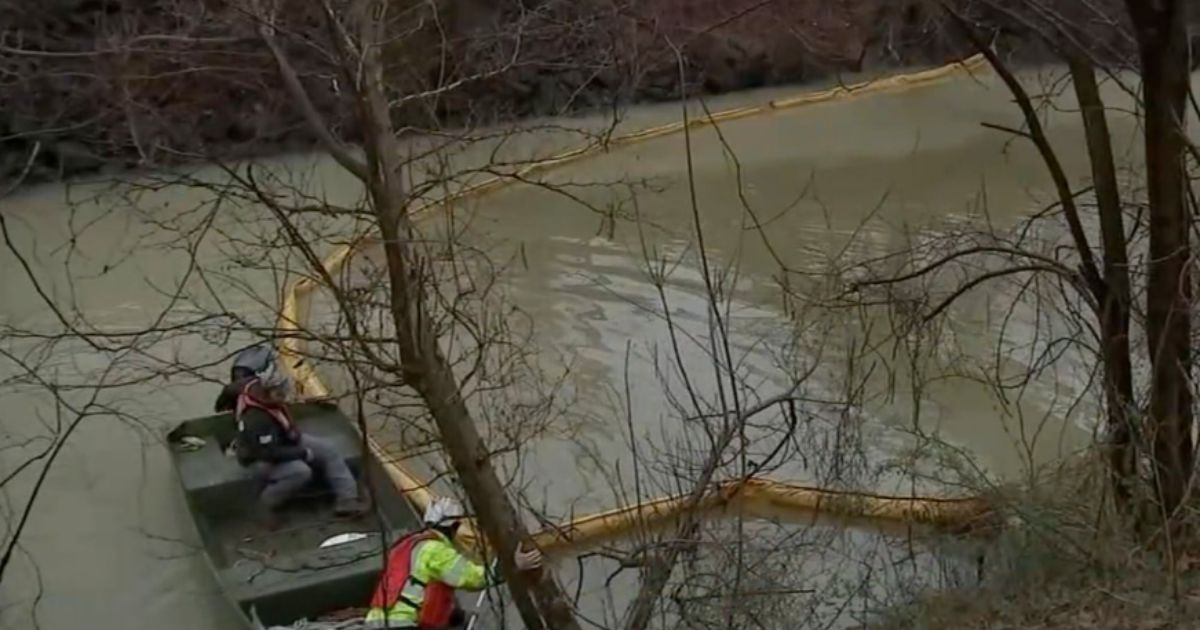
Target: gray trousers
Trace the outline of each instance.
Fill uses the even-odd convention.
[[[299,444],[312,452],[311,461],[293,460],[276,464],[260,462],[255,465],[254,474],[264,485],[259,496],[260,505],[271,510],[278,509],[312,479],[316,471],[320,471],[331,488],[339,502],[358,499],[358,489],[356,481],[343,458],[330,443],[322,439],[302,434]]]

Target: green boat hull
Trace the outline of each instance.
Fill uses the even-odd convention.
[[[386,549],[397,539],[422,526],[410,503],[390,482],[380,462],[366,449],[359,432],[346,416],[332,404],[296,404],[290,408],[301,431],[329,440],[347,461],[372,504],[372,514],[351,521],[333,516],[333,497],[319,476],[284,509],[278,528],[266,529],[254,510],[259,484],[224,449],[237,434],[232,414],[212,415],[183,422],[169,433],[167,440],[186,502],[193,517],[212,570],[224,594],[238,608],[248,628],[286,626],[303,619],[317,619],[338,611],[365,608],[377,581]],[[356,540],[322,547],[322,542],[346,533]]]

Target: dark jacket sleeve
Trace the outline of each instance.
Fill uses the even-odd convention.
[[[268,413],[257,409],[247,409],[242,413],[241,426],[237,440],[237,452],[239,460],[244,464],[256,461],[278,463],[305,458],[306,449],[298,444],[297,436],[287,434]]]
[[[250,376],[236,379],[224,386],[217,399],[214,408],[216,412],[235,411],[238,398],[247,385],[254,377]]]
[[[236,408],[237,399],[240,393],[242,385],[242,380],[225,385],[217,397],[214,407],[214,411],[218,413],[232,411]]]

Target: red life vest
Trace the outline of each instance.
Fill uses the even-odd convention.
[[[287,431],[292,431],[292,421],[285,406],[267,406],[262,403],[249,394],[248,390],[257,380],[250,380],[243,388],[237,399],[235,410],[235,418],[240,419],[244,411],[248,407],[253,407],[264,411],[270,415]]]
[[[434,630],[448,627],[454,607],[454,589],[448,585],[441,582],[422,583],[411,574],[413,553],[418,543],[439,537],[435,531],[423,530],[407,536],[398,541],[389,552],[386,566],[370,602],[370,608],[388,611],[402,598],[401,592],[408,582],[412,581],[424,587],[424,595],[422,601],[418,603],[404,598],[404,603],[417,609],[418,628]]]

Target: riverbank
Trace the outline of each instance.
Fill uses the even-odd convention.
[[[927,630],[1111,630],[1193,628],[1196,619],[1200,617],[1200,590],[1193,580],[1179,602],[1172,601],[1170,587],[1161,574],[1153,575],[1146,571],[1123,577],[1119,575],[1099,576],[1092,572],[1079,571],[1051,579],[1035,578],[1021,588],[1005,591],[977,589],[942,592],[925,598],[892,620],[873,626],[870,630],[896,630],[916,628]]]
[[[424,94],[394,108],[401,126],[414,130],[472,127],[534,117],[585,113],[643,103],[775,85],[815,83],[838,75],[943,64],[974,52],[959,37],[951,36],[937,7],[921,0],[890,3],[861,0],[831,4],[656,0],[631,6],[599,2],[537,3],[535,11],[512,11],[501,5],[458,3],[438,9],[438,28],[423,24],[386,50],[391,85],[397,96]],[[258,35],[254,21],[232,7],[150,2],[130,13],[117,3],[59,0],[20,10],[4,10],[7,29],[21,36],[0,48],[0,65],[11,79],[0,97],[0,182],[21,172],[37,146],[27,182],[48,181],[110,170],[153,168],[212,158],[233,160],[309,149],[315,141],[280,83],[274,61]],[[353,139],[358,133],[347,115],[337,70],[324,51],[298,38],[280,38],[322,117],[342,136]],[[278,18],[297,33],[320,18],[308,7]]]
[[[1038,482],[1004,498],[1005,528],[979,548],[983,555],[979,584],[918,592],[907,605],[884,611],[877,623],[867,626],[870,630],[948,630],[971,629],[1004,630],[1114,630],[1194,628],[1200,612],[1200,562],[1176,543],[1174,550],[1149,549],[1132,538],[1110,506],[1104,486],[1105,469],[1097,457],[1084,455],[1038,478]],[[1175,572],[1166,566],[1174,553]]]

